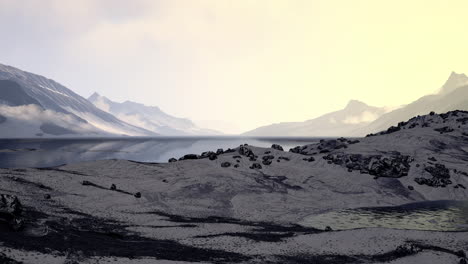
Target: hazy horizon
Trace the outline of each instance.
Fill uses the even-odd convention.
[[[128,100],[160,108],[171,115],[188,118],[202,126],[230,133],[238,133],[273,123],[306,120],[341,109],[353,98],[373,106],[400,106],[437,91],[447,79],[451,72],[468,73],[466,48],[468,44],[468,38],[462,35],[468,20],[463,12],[468,6],[467,1],[395,1],[389,2],[363,1],[161,1],[140,0],[134,1],[87,0],[76,2],[66,1],[0,0],[0,28],[6,41],[0,42],[0,63],[45,76],[63,84],[85,98],[96,92],[114,101],[120,102]]]

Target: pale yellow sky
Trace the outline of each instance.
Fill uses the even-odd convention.
[[[2,32],[7,32],[11,41],[17,45],[0,44],[0,56],[2,62],[51,77],[86,97],[95,91],[116,101],[131,100],[157,106],[171,114],[197,120],[220,120],[224,122],[203,122],[217,129],[231,127],[228,132],[240,132],[273,122],[306,120],[344,107],[349,99],[357,99],[376,106],[395,106],[408,103],[439,88],[453,71],[468,73],[468,38],[466,32],[468,24],[468,0],[404,0],[385,1],[381,0],[257,0],[174,0],[160,1],[140,0],[132,1],[88,0],[78,1],[0,0],[0,21]]]

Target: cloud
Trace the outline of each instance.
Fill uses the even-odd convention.
[[[38,106],[34,104],[18,106],[11,106],[0,104],[0,112],[7,120],[7,122],[17,122],[38,127],[45,123],[52,123],[64,128],[74,131],[78,133],[83,133],[85,134],[100,131],[88,123],[80,122],[73,116],[68,114],[62,113],[57,112],[52,110],[45,110]]]
[[[347,116],[342,122],[345,124],[357,124],[368,123],[373,121],[377,119],[379,116],[378,114],[367,111],[365,111],[359,115],[355,116]]]

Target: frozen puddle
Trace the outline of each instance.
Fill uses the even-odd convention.
[[[428,201],[389,207],[375,207],[348,209],[336,211],[332,211],[325,213],[306,217],[300,224],[304,226],[322,229],[329,225],[333,230],[343,230],[361,228],[381,227],[385,228],[418,230],[445,231],[468,231],[468,201]]]

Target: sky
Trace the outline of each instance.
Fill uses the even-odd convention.
[[[468,73],[468,37],[466,33],[468,4],[467,0],[303,0],[79,0],[0,0],[0,63],[10,65],[54,79],[86,98],[96,91],[114,101],[129,100],[155,106],[172,115],[189,118],[203,126],[231,133],[243,132],[260,126],[279,122],[308,120],[328,112],[341,109],[353,98],[375,106],[397,106],[409,103],[440,88],[452,71]]]

